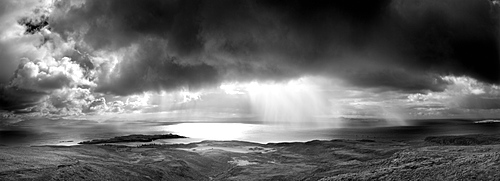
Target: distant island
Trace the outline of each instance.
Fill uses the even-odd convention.
[[[109,139],[96,139],[88,141],[79,142],[78,144],[96,144],[113,143],[134,142],[150,142],[159,139],[169,139],[184,138],[188,138],[186,137],[169,133],[170,134],[156,135],[149,135],[135,134],[131,135],[114,137]]]

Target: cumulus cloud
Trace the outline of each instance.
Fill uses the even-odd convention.
[[[22,89],[33,89],[41,91],[49,91],[68,87],[73,88],[78,86],[82,86],[86,87],[93,86],[93,83],[85,79],[83,71],[81,67],[77,63],[71,62],[70,58],[65,57],[58,61],[53,60],[43,61],[42,60],[32,61],[25,59],[23,63],[21,63],[9,85],[15,87]]]
[[[458,77],[454,76],[444,76],[442,79],[450,83],[444,91],[440,92],[418,93],[408,95],[408,101],[414,105],[421,105],[417,107],[425,108],[428,111],[436,111],[436,108],[461,110],[462,112],[466,111],[486,109],[500,109],[500,87],[496,85],[481,82],[473,78],[462,76]]]
[[[16,69],[17,65],[19,64],[18,60],[23,57],[33,58],[39,55],[35,45],[40,43],[39,36],[35,35],[25,35],[26,28],[22,25],[18,23],[18,20],[22,18],[31,19],[30,17],[35,17],[33,10],[36,9],[45,9],[44,5],[46,1],[31,0],[23,1],[16,1],[7,0],[0,2],[0,24],[2,24],[2,28],[0,28],[0,84],[7,83]]]
[[[205,1],[115,0],[103,1],[93,0],[44,2],[17,2],[3,1],[0,10],[0,23],[6,24],[8,28],[0,29],[0,54],[5,61],[0,61],[0,82],[5,84],[2,90],[3,109],[31,108],[38,104],[37,110],[76,112],[94,112],[105,111],[120,112],[144,107],[130,101],[101,98],[107,95],[125,96],[155,92],[182,90],[194,91],[209,87],[217,87],[223,82],[284,81],[306,76],[319,76],[334,79],[341,79],[346,85],[377,92],[402,93],[411,102],[424,102],[445,100],[445,104],[457,107],[477,108],[476,102],[493,100],[490,93],[500,81],[500,10],[499,1],[479,0],[375,0],[367,2],[361,6],[355,1],[316,1],[294,0],[289,1],[249,0],[240,1],[224,0]],[[461,77],[471,78],[482,85],[463,94]],[[496,104],[489,104],[484,108],[494,108]],[[475,85],[462,85],[471,88]]]
[[[77,88],[64,88],[62,89],[58,89],[53,92],[49,95],[46,98],[42,103],[32,107],[27,108],[26,111],[31,112],[36,112],[44,114],[49,114],[72,115],[78,115],[83,113],[83,112],[94,99],[91,92],[87,89]]]
[[[83,76],[83,71],[79,65],[71,61],[66,57],[59,60],[40,60],[32,61],[25,58],[19,66],[9,84],[3,87],[2,96],[0,99],[3,103],[1,107],[8,110],[24,109],[24,111],[29,112],[57,113],[61,113],[65,114],[71,112],[80,113],[83,109],[93,98],[90,88],[95,85]]]
[[[47,113],[76,114],[81,113],[83,107],[93,98],[90,88],[96,86],[87,77],[88,72],[76,62],[67,57],[75,51],[73,42],[69,40],[64,40],[56,33],[52,33],[49,29],[47,20],[50,13],[50,1],[2,1],[2,7],[0,20],[5,26],[0,31],[0,51],[2,59],[0,63],[1,70],[0,81],[1,90],[0,103],[0,109],[7,110],[14,110],[19,113],[39,112],[43,114]]]
[[[166,100],[163,96],[155,95],[148,93],[143,93],[145,94],[140,94],[129,96],[124,97],[120,96],[108,97],[107,100],[105,96],[99,98],[93,99],[93,101],[84,109],[84,113],[93,114],[118,113],[144,112],[148,112],[148,110],[153,110],[153,112],[160,112],[168,110],[166,109],[162,109],[158,106],[165,106],[163,105],[159,105],[154,99],[158,99],[172,103],[177,101],[167,98]]]

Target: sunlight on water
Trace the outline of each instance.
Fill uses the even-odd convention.
[[[165,127],[165,131],[189,137],[190,138],[202,138],[206,140],[237,140],[243,138],[250,131],[256,129],[257,125],[237,123],[180,123],[182,124],[170,125]]]
[[[265,143],[273,142],[308,141],[315,139],[329,139],[330,137],[326,133],[328,129],[289,129],[289,127],[284,127],[280,125],[247,124],[247,123],[179,123],[181,124],[170,125],[161,127],[163,131],[172,133],[188,137],[189,139],[179,140],[182,142],[191,142],[190,140],[198,141],[207,140],[235,140]],[[175,140],[168,140],[168,142],[177,141]]]

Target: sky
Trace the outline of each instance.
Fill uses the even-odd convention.
[[[0,2],[0,112],[4,118],[23,116],[49,117],[54,116],[70,116],[74,117],[164,113],[194,119],[210,117],[233,118],[256,118],[263,121],[275,122],[342,117],[378,117],[392,119],[462,118],[500,118],[500,0],[373,0],[367,1],[287,0],[141,0],[5,0]]]

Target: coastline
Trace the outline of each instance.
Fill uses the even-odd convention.
[[[2,146],[0,150],[0,179],[5,180],[33,179],[38,180],[54,179],[71,180],[120,180],[124,179],[143,180],[273,180],[301,180],[388,179],[432,179],[439,175],[443,180],[466,179],[479,179],[498,178],[500,174],[496,171],[500,166],[500,154],[496,150],[500,149],[500,135],[466,135],[459,137],[435,137],[444,140],[460,138],[468,140],[490,138],[490,142],[478,142],[472,146],[468,144],[443,144],[437,142],[421,140],[405,141],[363,139],[355,140],[340,139],[328,140],[314,140],[306,142],[287,142],[262,144],[242,141],[206,141],[184,144],[164,144],[144,143],[137,146],[128,146],[116,144],[87,144],[71,146],[48,146],[24,147]]]

